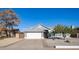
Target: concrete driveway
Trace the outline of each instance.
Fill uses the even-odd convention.
[[[34,50],[43,49],[43,44],[41,39],[39,40],[21,40],[21,41],[16,43],[12,45],[10,45],[6,47],[0,48],[0,49],[5,50],[22,50],[20,49],[24,50],[31,49],[32,50],[33,49]]]

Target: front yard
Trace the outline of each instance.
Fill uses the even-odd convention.
[[[0,47],[4,47],[12,44],[21,40],[23,39],[13,38],[7,38],[3,39],[5,38],[0,38]]]

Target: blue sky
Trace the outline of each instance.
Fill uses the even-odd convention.
[[[31,27],[38,24],[42,24],[49,27],[52,27],[58,24],[61,24],[69,26],[70,25],[79,26],[79,8],[10,8],[15,11],[20,20],[20,23],[18,27],[21,31],[24,31],[26,28]],[[2,9],[4,8],[0,9],[0,10],[4,10]]]

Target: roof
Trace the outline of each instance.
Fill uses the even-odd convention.
[[[4,31],[8,29],[5,28],[0,28],[0,31]]]
[[[43,32],[44,30],[48,30],[50,29],[46,27],[40,24],[39,25],[29,28],[24,32]]]
[[[8,31],[11,29],[4,28],[0,28],[0,32],[3,31],[7,30]],[[19,31],[19,29],[12,29],[15,31]]]

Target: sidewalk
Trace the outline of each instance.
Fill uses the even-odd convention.
[[[23,39],[15,38],[5,38],[7,39],[0,40],[0,47],[4,47],[15,43],[22,40]]]

